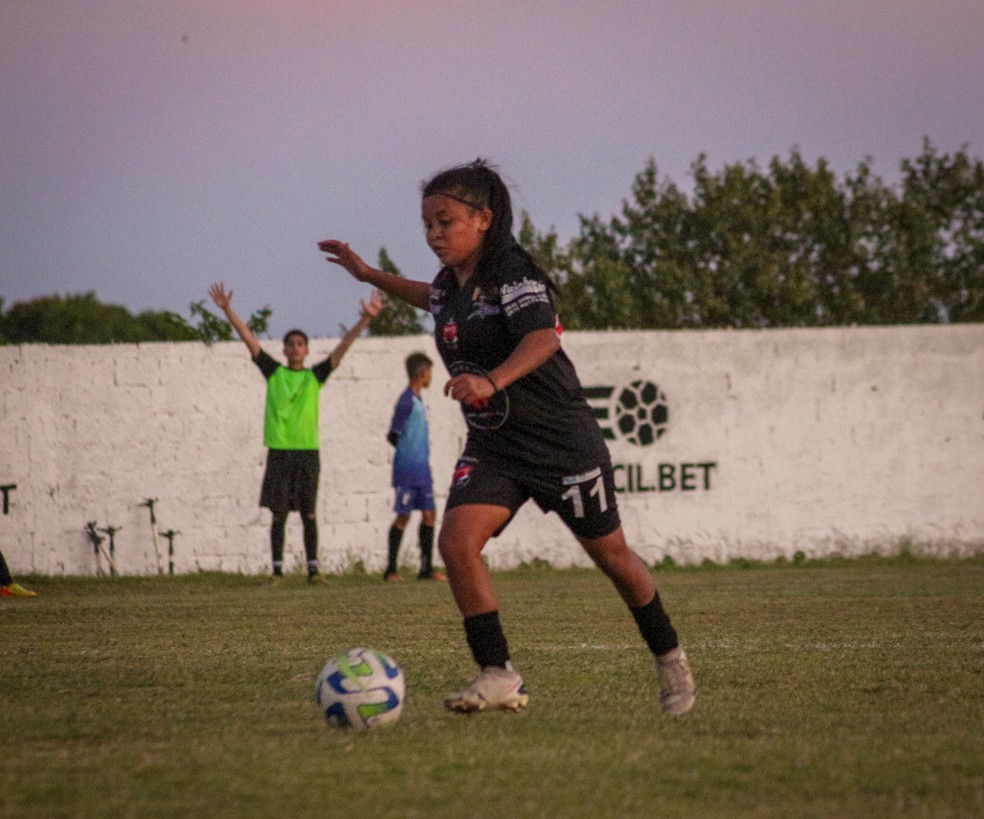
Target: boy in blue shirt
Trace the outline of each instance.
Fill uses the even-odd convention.
[[[435,506],[429,456],[429,433],[426,409],[420,392],[431,384],[433,362],[424,353],[416,352],[406,358],[406,369],[409,380],[408,386],[397,400],[387,439],[395,448],[392,472],[392,483],[395,493],[394,509],[396,517],[388,533],[388,560],[384,577],[385,581],[398,581],[402,579],[397,570],[397,559],[404,532],[412,510],[421,510],[422,517],[418,532],[421,557],[418,578],[424,580],[446,580],[445,575],[434,570],[432,564],[435,518]]]

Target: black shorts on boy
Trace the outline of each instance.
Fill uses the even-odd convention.
[[[300,512],[302,516],[314,515],[316,511],[318,489],[320,473],[320,454],[318,450],[285,450],[269,449],[266,468],[261,489],[260,506],[270,509],[274,514],[279,516],[294,511]]]

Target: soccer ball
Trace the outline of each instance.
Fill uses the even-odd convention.
[[[363,730],[397,722],[402,710],[405,692],[405,682],[403,673],[394,660],[385,654],[368,648],[359,647],[339,654],[330,659],[318,675],[315,694],[318,705],[330,726]]]

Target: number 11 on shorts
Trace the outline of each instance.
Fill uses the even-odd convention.
[[[587,491],[588,497],[598,497],[599,511],[603,513],[607,510],[608,506],[603,477],[600,467],[589,472],[579,475],[563,478],[563,484],[571,484],[569,489],[564,492],[561,497],[565,501],[571,501],[573,505],[575,518],[581,518],[585,517],[585,508],[584,487],[590,485]]]

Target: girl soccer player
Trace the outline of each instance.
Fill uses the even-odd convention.
[[[482,160],[440,172],[422,187],[422,215],[427,243],[442,265],[433,282],[410,280],[370,267],[343,242],[329,239],[318,244],[321,251],[355,277],[432,314],[437,347],[451,376],[443,392],[460,403],[469,430],[465,448],[455,467],[438,543],[452,592],[462,616],[468,644],[480,671],[468,687],[444,699],[450,711],[520,710],[529,702],[522,678],[513,666],[499,616],[496,589],[480,554],[489,539],[501,533],[525,501],[532,499],[544,512],[555,511],[624,599],[655,658],[663,710],[678,715],[691,709],[697,694],[688,662],[645,563],[628,547],[617,510],[612,464],[602,434],[583,393],[573,365],[562,349],[551,281],[512,235],[512,210],[509,192],[497,172]]]

